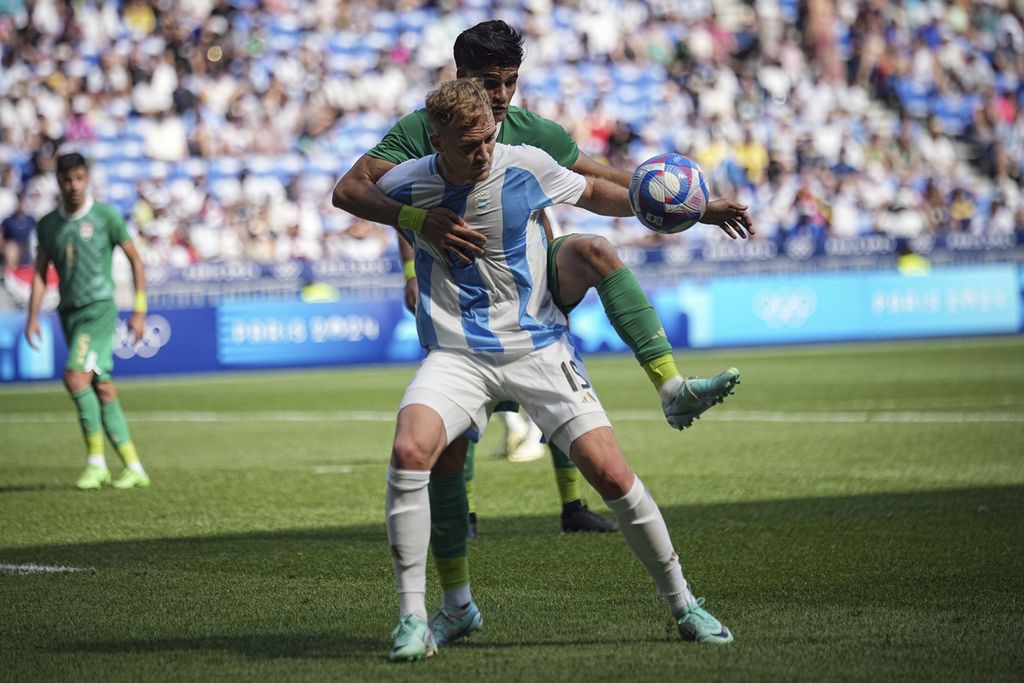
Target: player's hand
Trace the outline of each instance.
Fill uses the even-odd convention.
[[[700,222],[712,225],[716,225],[732,239],[741,238],[745,239],[755,233],[753,223],[745,205],[726,199],[718,199],[709,203]]]
[[[37,319],[32,318],[28,320],[25,330],[25,336],[27,341],[31,348],[38,350],[42,337],[41,328]]]
[[[411,313],[415,313],[418,300],[418,284],[417,279],[414,277],[406,281],[404,297],[404,302],[406,307]]]
[[[133,335],[133,343],[137,343],[142,340],[145,330],[145,313],[139,312],[133,312],[128,321],[128,325]]]
[[[453,263],[457,260],[470,264],[475,258],[484,255],[483,245],[486,241],[486,236],[469,228],[468,224],[454,212],[444,207],[436,207],[428,210],[421,232],[424,239],[448,259],[449,263]]]

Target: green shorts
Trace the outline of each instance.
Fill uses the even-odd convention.
[[[547,265],[548,289],[552,296],[553,302],[566,317],[574,310],[581,300],[570,303],[562,302],[559,285],[557,263],[557,256],[558,252],[566,240],[571,235],[564,235],[553,240],[549,245],[547,253]]]
[[[100,381],[110,380],[113,366],[113,347],[115,331],[118,320],[118,313],[115,303],[111,300],[93,302],[85,306],[60,312],[60,318],[68,349],[68,357],[65,365],[66,369],[94,373]]]
[[[581,302],[577,301],[567,305],[561,301],[558,283],[558,273],[556,259],[558,252],[568,235],[564,235],[553,240],[548,246],[547,257],[548,288],[555,304],[566,317]],[[494,409],[495,412],[518,412],[520,407],[518,403],[508,401],[497,404]]]

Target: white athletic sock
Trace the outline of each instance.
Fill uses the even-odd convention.
[[[667,404],[674,400],[683,384],[683,379],[679,376],[675,376],[666,381],[658,390],[660,399],[663,404]]]
[[[506,411],[499,411],[497,414],[502,420],[506,430],[506,434],[522,434],[528,430],[528,426],[526,421],[518,412]]]
[[[140,474],[145,474],[145,471],[140,461],[136,460],[128,464],[127,467],[132,470]]]
[[[106,469],[107,467],[106,459],[104,453],[99,455],[91,455],[87,457],[87,463],[88,465],[102,468]]]
[[[427,620],[425,601],[427,556],[430,536],[430,514],[428,488],[430,471],[396,470],[389,466],[387,477],[387,490],[385,504],[386,522],[400,602],[400,618],[412,614]]]
[[[448,608],[461,612],[465,606],[469,604],[472,600],[471,590],[469,584],[455,589],[447,589],[443,591],[442,606]]]
[[[640,479],[636,477],[633,487],[626,495],[619,499],[605,502],[618,518],[619,527],[629,546],[644,565],[655,582],[658,594],[665,599],[671,614],[676,617],[690,604],[696,602],[689,590],[661,512],[654,500],[647,492]]]

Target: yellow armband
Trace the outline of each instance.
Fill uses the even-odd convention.
[[[406,281],[410,280],[416,277],[415,268],[415,262],[411,260],[407,261],[403,264],[403,270],[404,276]]]
[[[139,313],[146,313],[148,309],[148,304],[146,292],[143,290],[135,291],[134,302],[134,312]]]
[[[398,222],[399,227],[411,230],[416,233],[420,232],[427,216],[427,209],[419,208],[408,205],[403,205],[400,210]]]

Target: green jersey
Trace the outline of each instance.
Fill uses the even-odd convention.
[[[580,151],[576,143],[562,126],[527,110],[510,105],[505,119],[500,125],[497,142],[512,145],[530,145],[546,151],[558,164],[570,169],[579,157]],[[420,109],[405,116],[397,122],[377,145],[367,152],[369,156],[398,164],[408,160],[426,157],[435,152],[429,138],[431,130],[426,110]]]
[[[59,276],[60,310],[76,309],[97,301],[113,300],[114,286],[112,274],[113,246],[122,244],[130,239],[123,219],[113,207],[89,199],[79,211],[68,217],[61,208],[51,212],[40,220],[37,227],[38,247],[51,259]]]

